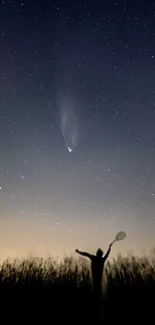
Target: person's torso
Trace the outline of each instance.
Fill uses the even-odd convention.
[[[95,255],[92,259],[92,272],[93,276],[101,278],[100,277],[102,276],[104,264],[104,260],[103,258],[99,258],[96,256]]]

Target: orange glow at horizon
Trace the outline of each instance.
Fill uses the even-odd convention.
[[[13,217],[1,220],[0,225],[0,262],[1,262],[8,257],[14,258],[19,257],[21,258],[31,256],[47,257],[48,256],[61,257],[74,254],[75,248],[78,248],[84,251],[95,253],[97,248],[101,247],[105,253],[109,244],[113,239],[118,231],[123,229],[117,228],[113,225],[107,224],[101,222],[98,226],[93,221],[89,222],[83,221],[82,220],[75,224],[73,221],[66,221],[55,224],[47,218],[34,219],[28,218],[30,219]],[[133,252],[137,254],[149,253],[154,244],[153,240],[153,236],[139,233],[138,228],[134,230],[126,227],[127,237],[122,241],[115,243],[112,248],[111,257],[115,257],[120,253],[125,256],[129,252]]]

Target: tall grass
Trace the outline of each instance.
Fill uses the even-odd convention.
[[[15,259],[11,261],[8,259],[0,266],[0,300],[1,314],[5,308],[12,310],[11,317],[14,315],[19,317],[20,312],[29,318],[32,314],[39,318],[43,316],[45,322],[45,318],[55,319],[72,323],[78,321],[82,323],[93,322],[97,319],[97,323],[107,320],[114,320],[122,315],[122,313],[126,313],[131,320],[136,314],[138,318],[153,315],[154,311],[153,307],[155,292],[155,256],[149,257],[145,256],[141,258],[132,256],[130,257],[123,257],[119,256],[106,264],[103,283],[105,291],[104,299],[100,301],[100,305],[96,305],[94,299],[91,284],[91,276],[89,264],[82,258],[78,260],[66,256],[63,261],[59,262],[55,259],[49,258],[45,260],[41,258]]]
[[[81,262],[69,257],[66,257],[61,263],[56,260],[57,259],[49,258],[45,260],[42,258],[31,258],[20,260],[22,259],[14,259],[11,261],[8,259],[1,265],[0,270],[0,286],[11,286],[11,284],[15,286],[21,285],[24,286],[31,284],[32,287],[37,285],[38,286],[42,285],[47,286],[59,286],[64,290],[67,284],[67,290],[71,287],[79,288],[87,285],[89,288],[90,278],[90,271],[87,266],[87,264],[81,261]]]

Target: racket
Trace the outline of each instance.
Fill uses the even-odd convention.
[[[115,238],[111,244],[112,246],[114,242],[122,240],[126,237],[126,233],[123,231],[119,231],[121,232],[118,232]]]

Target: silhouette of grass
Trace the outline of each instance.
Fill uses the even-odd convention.
[[[1,265],[0,272],[0,299],[1,317],[3,313],[6,319],[9,317],[20,320],[20,313],[29,320],[31,316],[35,317],[35,321],[40,320],[43,316],[44,322],[50,319],[53,323],[61,321],[69,323],[92,323],[95,321],[102,324],[106,320],[116,321],[122,314],[127,314],[128,319],[135,320],[137,316],[139,321],[145,317],[153,317],[154,312],[155,276],[155,257],[121,257],[120,254],[117,258],[107,262],[104,275],[104,286],[106,289],[102,300],[96,302],[93,296],[91,284],[91,276],[89,267],[86,260],[82,258],[77,260],[67,256],[61,263],[55,259],[49,258],[45,260],[41,258],[15,259],[11,261],[8,259]],[[4,312],[7,308],[8,313]]]

